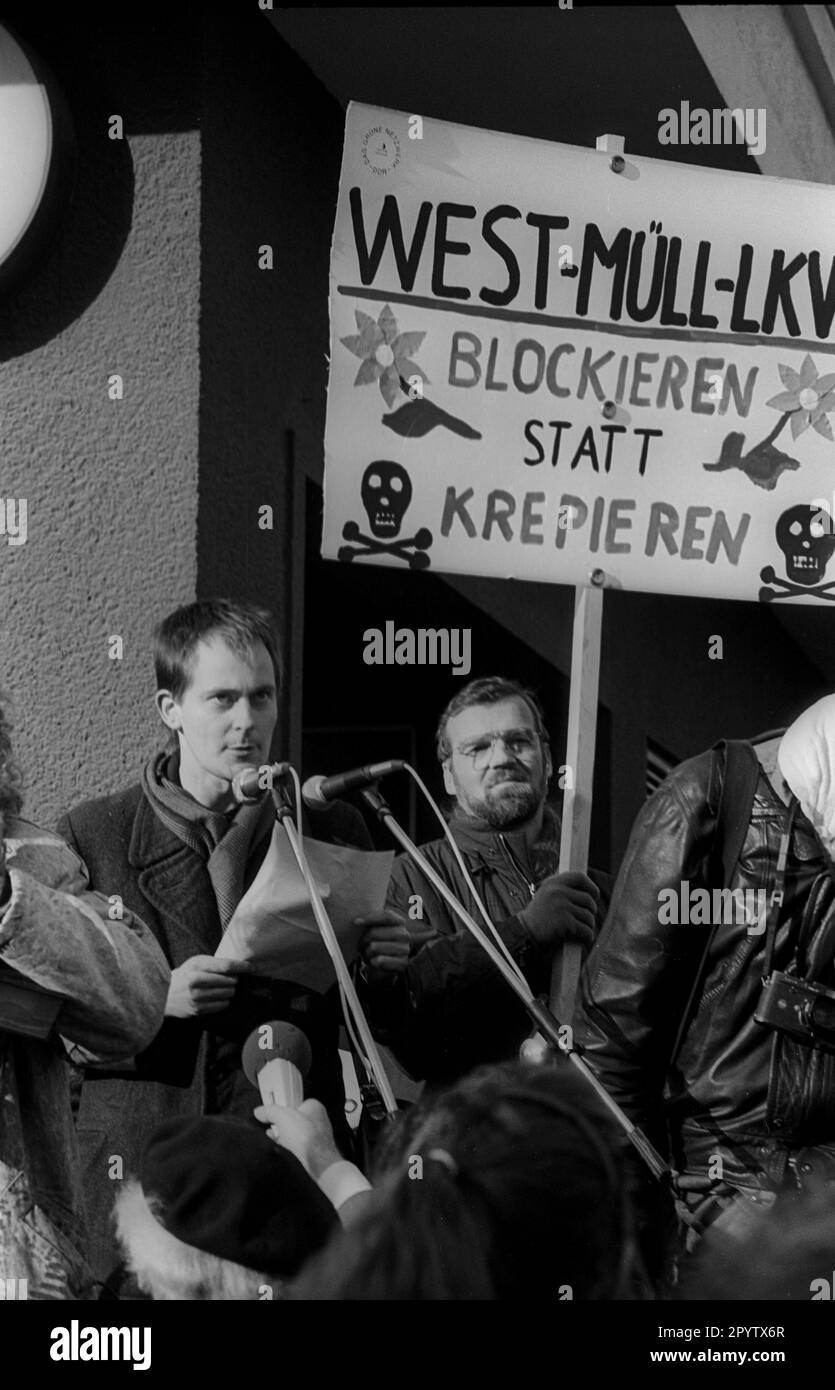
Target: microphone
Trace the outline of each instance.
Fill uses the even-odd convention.
[[[251,804],[260,800],[264,790],[259,783],[261,775],[265,768],[269,771],[271,779],[285,775],[289,769],[289,764],[285,762],[260,767],[248,766],[244,768],[232,778],[231,787],[235,799],[238,804]]]
[[[298,1107],[304,1098],[303,1082],[312,1065],[312,1051],[306,1035],[294,1025],[285,1021],[271,1021],[260,1025],[249,1036],[242,1051],[241,1061],[246,1077],[260,1092],[264,1104]]]
[[[310,777],[302,786],[302,797],[306,804],[313,807],[319,807],[353,790],[369,786],[381,778],[403,769],[406,764],[401,760],[395,759],[368,765],[329,777],[319,775]]]

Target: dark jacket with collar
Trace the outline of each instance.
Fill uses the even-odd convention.
[[[775,1052],[775,1034],[754,1020],[762,989],[766,937],[729,912],[715,930],[695,1008],[672,1069],[671,1052],[711,927],[666,920],[659,912],[660,894],[687,881],[689,898],[700,888],[716,889],[710,873],[721,786],[711,752],[687,760],[667,777],[637,817],[615,887],[606,924],[584,968],[575,1033],[587,1060],[613,1097],[680,1169],[696,1177],[717,1169],[730,1185],[774,1189],[786,1178],[788,1157],[806,1144],[835,1144],[835,1058],[803,1047]],[[761,767],[743,845],[729,888],[773,890],[780,839],[787,822],[786,788],[781,795],[775,743],[756,748]],[[827,890],[831,862],[810,822],[798,810],[790,840],[783,904],[779,911],[774,968],[796,971],[798,934],[815,879]],[[826,909],[808,919],[807,958],[817,962],[820,983],[835,987],[835,917],[829,890]],[[798,1127],[791,1110],[805,1111],[807,1120]]]
[[[322,1100],[343,1140],[347,1137],[344,1118],[344,1092],[338,1048],[339,1014],[335,989],[323,996],[289,983],[240,976],[231,1008],[200,1020],[166,1019],[152,1044],[119,1071],[86,1070],[77,1119],[89,1215],[96,1234],[96,1269],[102,1279],[112,1270],[118,1255],[109,1222],[115,1182],[135,1171],[148,1136],[157,1125],[170,1118],[232,1110],[249,1114],[258,1102],[257,1093],[241,1083],[240,1048],[254,1027],[275,1016],[297,1023],[310,1038],[315,1059],[306,1083],[306,1093]],[[58,828],[85,863],[93,888],[109,897],[118,894],[123,904],[150,928],[172,969],[196,954],[214,954],[222,934],[214,891],[203,859],[162,823],[139,785],[74,807]],[[317,839],[369,848],[370,838],[359,813],[341,803],[309,813],[308,829]],[[244,888],[252,882],[270,843],[268,833],[255,837],[247,863]]]
[[[404,975],[366,990],[373,1025],[379,1037],[413,1076],[436,1086],[453,1082],[477,1066],[512,1058],[532,1029],[528,1014],[476,940],[452,913],[407,854],[395,860],[386,903],[422,930],[430,929],[433,935],[417,947]],[[492,922],[535,993],[548,992],[553,947],[541,948],[532,940],[519,916],[544,874],[535,872],[524,836],[485,828],[456,812],[449,821],[451,830]],[[442,837],[421,847],[423,854],[478,924],[483,922],[446,838]],[[591,874],[601,888],[606,889],[607,876]]]

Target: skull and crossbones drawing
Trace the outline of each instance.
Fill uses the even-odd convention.
[[[783,512],[777,522],[775,533],[777,542],[785,557],[786,580],[779,578],[771,565],[764,567],[759,574],[764,586],[775,585],[779,588],[762,587],[759,592],[759,599],[765,602],[797,596],[819,596],[825,600],[835,601],[835,580],[823,583],[826,567],[835,549],[835,523],[826,508],[807,504],[798,504]]]
[[[340,546],[337,557],[340,561],[349,562],[359,555],[388,554],[405,561],[411,569],[426,569],[432,564],[427,552],[433,541],[432,533],[425,527],[420,528],[413,537],[393,539],[398,537],[403,520],[412,498],[412,484],[406,469],[394,461],[380,460],[367,465],[361,484],[361,499],[369,521],[370,536],[362,533],[358,524],[352,520],[345,523],[342,534],[345,541],[360,543]]]

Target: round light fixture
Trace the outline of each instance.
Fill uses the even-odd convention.
[[[69,182],[69,153],[73,145],[69,114],[54,82],[34,55],[5,27],[0,24],[0,291],[13,284],[49,244]]]

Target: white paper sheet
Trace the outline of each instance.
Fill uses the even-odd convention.
[[[253,973],[290,981],[322,993],[335,982],[335,972],[320,935],[304,881],[283,828],[276,823],[266,857],[253,883],[241,900],[216,951],[216,956],[246,961]],[[355,960],[363,928],[352,925],[355,918],[383,909],[394,851],[364,851],[303,839],[305,852],[347,963]]]

